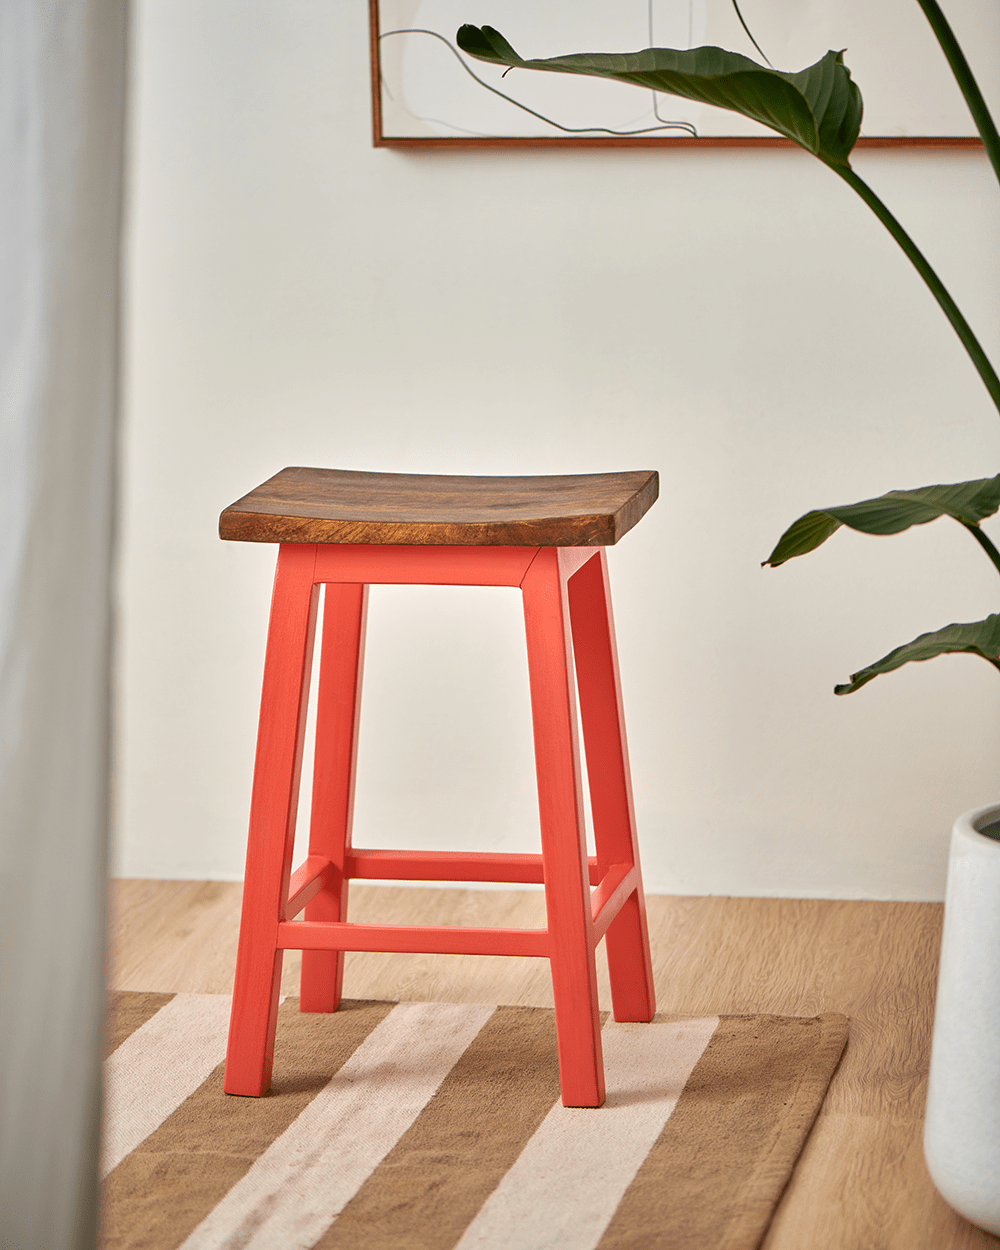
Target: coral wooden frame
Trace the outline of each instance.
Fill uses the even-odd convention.
[[[616,1020],[649,1021],[655,1005],[605,550],[596,548],[351,545],[283,543],[279,549],[265,662],[242,915],[225,1080],[227,1093],[260,1096],[270,1085],[283,950],[303,950],[300,1004],[302,1011],[333,1012],[341,1000],[344,951],[459,953],[547,957],[551,965],[563,1104],[599,1107],[605,1096],[594,948],[605,938]],[[518,586],[523,595],[541,830],[541,854],[425,852],[356,849],[350,844],[368,587],[379,583]],[[355,924],[346,921],[349,881],[358,879],[543,883],[547,921],[545,930]],[[308,857],[293,873],[292,857],[320,585],[326,585],[315,737],[315,757]],[[587,763],[596,856],[587,854],[574,688],[574,667]]]

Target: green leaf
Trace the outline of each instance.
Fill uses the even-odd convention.
[[[853,504],[813,511],[801,517],[787,529],[764,564],[776,567],[793,557],[805,554],[819,546],[843,525],[860,532],[876,535],[892,535],[947,515],[974,529],[981,520],[996,513],[1000,505],[1000,474],[996,477],[952,484],[935,485],[911,490],[892,491],[879,497]]]
[[[710,46],[689,50],[653,48],[629,54],[588,53],[537,60],[522,59],[495,28],[463,25],[456,34],[459,48],[477,59],[510,67],[608,78],[724,108],[761,123],[787,137],[832,166],[849,166],[848,157],[859,134],[863,108],[861,94],[843,63],[843,53],[830,51],[814,65],[794,74],[768,69],[741,55]]]
[[[1000,135],[962,50],[936,0],[918,0],[949,63],[956,81],[965,99],[998,179],[1000,179]]]
[[[968,623],[954,623],[936,631],[919,636],[911,642],[897,648],[875,663],[851,675],[849,683],[835,686],[834,694],[845,695],[854,692],[877,676],[894,670],[909,662],[922,662],[943,654],[956,653],[969,653],[981,656],[1000,670],[1000,615],[992,614],[984,620]]]
[[[481,29],[471,25],[463,25],[457,33],[456,41],[462,50],[480,60],[505,65],[521,64],[522,60],[502,35],[492,27],[485,26]]]

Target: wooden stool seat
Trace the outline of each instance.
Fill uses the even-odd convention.
[[[483,477],[380,473],[288,467],[227,508],[220,517],[220,537],[236,541],[371,544],[513,546],[612,546],[642,518],[657,498],[658,475],[651,471],[559,476]]]
[[[550,960],[563,1103],[572,1106],[600,1106],[605,1092],[594,949],[605,940],[616,1020],[649,1021],[655,1004],[605,551],[642,517],[658,496],[656,472],[536,477],[455,477],[286,468],[224,511],[219,522],[223,539],[280,543],[265,658],[238,953],[224,1086],[227,1093],[260,1096],[270,1086],[283,951],[302,950],[300,1009],[333,1012],[341,1001],[345,950],[535,956]],[[522,592],[538,788],[541,854],[356,849],[351,837],[368,591],[371,584],[516,586]],[[348,886],[353,879],[544,884],[547,927],[535,930],[357,924],[347,920]],[[308,855],[291,871],[320,589],[324,596],[315,720],[314,764]],[[578,706],[586,753],[595,853],[588,856],[577,729]]]

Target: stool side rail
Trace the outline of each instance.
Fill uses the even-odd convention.
[[[350,850],[346,860],[347,878],[372,880],[457,881],[544,884],[541,855],[504,853],[412,852],[358,849]],[[324,932],[333,934],[336,942],[344,930],[362,931],[380,926],[361,926],[348,922],[290,922],[332,880],[336,870],[331,860],[312,854],[292,874],[280,929],[287,941],[278,943],[285,949],[369,950],[382,948],[369,946],[326,945],[320,938]],[[592,891],[591,902],[595,946],[604,934],[638,884],[638,872],[634,864],[613,864],[601,878],[596,857],[587,860]],[[540,934],[548,938],[546,930],[488,930],[476,932],[498,935],[529,934],[534,942]],[[415,933],[438,934],[434,926],[403,926]],[[420,949],[420,953],[450,953],[435,946],[431,949]],[[481,953],[525,953],[520,947],[515,951],[489,950]],[[300,936],[307,945],[295,945]],[[371,939],[359,935],[358,940],[367,942]]]
[[[369,925],[346,922],[295,921],[278,923],[277,932],[277,948],[281,950],[318,950],[331,951],[490,955],[550,957],[550,938],[547,929],[476,928],[457,926],[425,926]]]
[[[628,898],[636,889],[639,883],[639,872],[634,864],[616,864],[611,866],[591,896],[592,913],[594,925],[594,945],[600,941]]]
[[[542,855],[492,852],[451,852],[352,848],[347,851],[344,875],[347,880],[404,881],[460,881],[500,884],[544,884]],[[331,859],[318,855],[309,855],[291,875],[284,919],[291,919],[324,888],[329,885],[336,870]],[[589,884],[595,886],[601,883],[602,877],[597,857],[588,857]]]

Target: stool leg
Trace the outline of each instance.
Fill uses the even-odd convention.
[[[316,546],[283,543],[279,550],[265,659],[240,932],[224,1084],[226,1093],[259,1096],[270,1087],[282,954],[277,947],[277,928],[288,893],[318,596],[314,580]]]
[[[317,711],[309,853],[329,859],[334,867],[333,880],[304,908],[306,921],[346,921],[348,880],[345,874],[347,853],[350,847],[368,593],[366,585],[333,583],[326,585]],[[302,951],[300,1009],[309,1012],[332,1012],[339,1006],[342,994],[344,952]]]
[[[606,555],[603,548],[569,580],[568,588],[583,734],[585,746],[597,858],[602,874],[612,864],[639,864],[639,858]],[[640,877],[636,888],[606,932],[606,944],[615,1020],[623,1021],[650,1021],[656,1010],[643,888]]]
[[[572,1106],[601,1106],[605,1092],[587,856],[577,739],[566,580],[560,570],[558,548],[541,548],[522,582],[537,775],[545,892],[563,1105]]]

